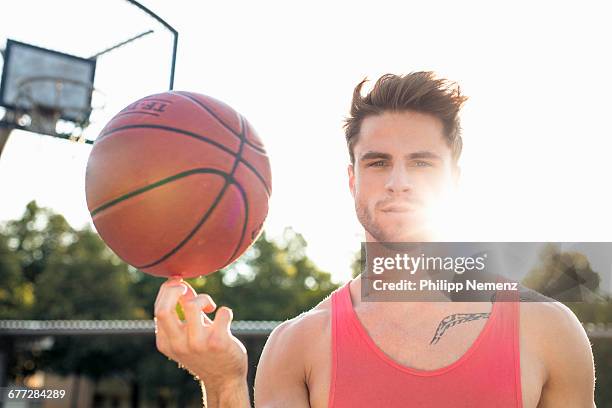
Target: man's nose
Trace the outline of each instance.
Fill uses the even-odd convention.
[[[411,175],[407,169],[400,165],[395,165],[397,166],[393,166],[386,183],[385,188],[391,192],[395,193],[404,192],[410,191],[413,187]]]

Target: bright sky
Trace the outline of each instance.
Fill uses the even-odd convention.
[[[365,76],[375,80],[380,74],[430,70],[457,81],[470,98],[463,112],[464,145],[457,239],[479,241],[612,241],[611,198],[608,176],[612,174],[610,108],[612,62],[609,57],[610,7],[606,2],[584,1],[433,2],[283,1],[164,2],[142,0],[180,32],[175,88],[203,93],[225,101],[248,118],[263,139],[271,159],[274,190],[266,228],[273,236],[289,225],[307,238],[309,255],[340,282],[350,277],[349,263],[362,238],[347,184],[348,157],[341,124],[348,111],[353,87]],[[22,132],[13,132],[0,160],[0,221],[20,217],[27,202],[33,199],[62,213],[77,228],[90,221],[84,197],[84,172],[90,147]],[[88,2],[87,13],[71,2],[69,22],[56,23],[51,12],[66,20],[64,2],[6,3],[0,17],[0,41],[7,37],[83,56],[87,56],[148,29],[156,26],[123,0]],[[170,42],[158,36],[126,47],[99,64],[96,83],[107,95],[107,115],[145,94],[166,90]],[[104,4],[104,9],[92,10],[92,3]]]

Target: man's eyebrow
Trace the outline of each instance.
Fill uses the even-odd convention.
[[[406,156],[407,158],[412,159],[420,159],[424,158],[435,159],[441,160],[441,157],[437,154],[433,152],[429,151],[418,151],[410,154]]]
[[[429,151],[419,151],[408,154],[405,157],[410,160],[415,159],[436,159],[441,160],[441,157],[437,154],[433,152]],[[390,154],[381,152],[373,151],[368,151],[361,156],[360,159],[362,161],[374,159],[391,159],[392,157]]]
[[[361,156],[360,159],[362,161],[374,159],[391,159],[392,156],[390,154],[381,152],[373,151],[368,151]]]

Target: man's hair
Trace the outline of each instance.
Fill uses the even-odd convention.
[[[354,146],[358,139],[362,122],[366,117],[378,115],[387,112],[396,112],[413,111],[432,115],[442,122],[445,137],[450,148],[453,163],[457,164],[462,148],[462,142],[459,112],[467,97],[462,95],[457,83],[445,79],[437,78],[433,72],[413,72],[407,75],[401,76],[390,74],[386,74],[379,78],[370,92],[365,96],[361,96],[361,90],[367,78],[363,80],[355,87],[349,117],[345,119],[344,129],[351,162],[354,165]]]

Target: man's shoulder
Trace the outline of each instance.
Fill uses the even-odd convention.
[[[311,335],[319,336],[330,329],[331,315],[331,294],[311,309],[291,319],[285,321],[276,327],[270,335],[270,339],[277,338],[281,338],[278,340],[286,340],[291,342],[296,341],[300,342],[304,340],[312,341]]]
[[[534,363],[541,363],[543,370],[544,387],[540,399],[543,406],[592,406],[594,382],[594,371],[593,356],[589,339],[582,325],[572,310],[562,303],[546,297],[547,301],[521,301],[520,306],[521,360],[525,358],[530,360],[530,366],[535,367]]]
[[[313,365],[320,360],[324,352],[326,337],[325,332],[331,332],[330,324],[331,320],[331,300],[329,296],[310,310],[280,324],[271,333],[265,345],[259,360],[255,382],[255,398],[257,406],[309,406],[309,385],[310,376],[313,371]]]
[[[521,328],[525,328],[529,332],[533,332],[547,337],[562,334],[572,333],[577,331],[584,331],[581,324],[572,310],[562,303],[529,289],[521,290],[520,297],[520,312]]]
[[[582,325],[572,310],[562,303],[548,298],[544,301],[521,301],[520,306],[520,331],[523,345],[522,349],[528,349],[534,351],[539,357],[549,373],[557,367],[567,365],[567,361],[573,361],[577,364],[587,364],[592,357],[589,340]]]
[[[284,321],[273,329],[265,345],[260,361],[277,369],[284,368],[292,372],[297,370],[296,375],[306,378],[307,372],[313,359],[320,358],[320,351],[326,347],[326,342],[331,336],[331,295],[311,309],[291,319]]]

